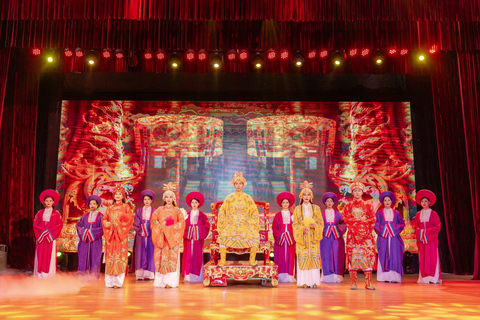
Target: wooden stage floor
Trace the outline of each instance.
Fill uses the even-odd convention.
[[[472,276],[456,276],[444,274],[444,283],[440,285],[417,285],[415,275],[406,275],[402,284],[375,283],[377,291],[368,291],[363,289],[363,275],[359,275],[359,290],[351,291],[348,284],[338,285],[323,285],[318,289],[308,289],[298,288],[293,284],[281,284],[276,288],[261,286],[259,281],[229,283],[228,287],[205,288],[202,284],[188,285],[181,283],[179,288],[173,289],[153,288],[152,282],[136,282],[133,275],[128,276],[124,288],[118,289],[104,288],[101,280],[85,282],[72,275],[60,274],[53,280],[41,280],[30,277],[14,275],[0,275],[0,319],[119,319],[123,318],[138,319],[166,318],[171,319],[277,319],[303,319],[307,318],[328,319],[444,319],[448,318],[463,319],[480,319],[480,282],[470,280]],[[349,281],[347,276],[345,282]]]

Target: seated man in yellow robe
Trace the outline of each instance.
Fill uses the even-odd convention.
[[[219,266],[223,267],[226,262],[226,258],[227,248],[250,248],[250,255],[249,264],[253,266],[257,264],[255,258],[259,243],[259,215],[257,207],[253,200],[250,196],[243,192],[243,188],[247,183],[241,172],[237,172],[231,182],[235,188],[235,192],[227,196],[219,210],[217,230],[219,235],[220,252],[221,256]]]

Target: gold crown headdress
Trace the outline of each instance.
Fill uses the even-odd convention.
[[[311,189],[313,188],[313,183],[309,182],[306,180],[302,183],[300,183],[300,187],[303,189],[300,192],[299,197],[302,198],[304,193],[306,192],[310,193],[310,194],[313,200],[313,193]]]
[[[174,199],[176,198],[175,193],[176,189],[176,185],[174,183],[170,182],[167,182],[169,183],[163,185],[163,190],[165,191],[163,194],[162,199],[164,200],[166,195],[173,195]]]
[[[243,183],[245,187],[247,185],[247,181],[246,180],[243,176],[242,172],[236,172],[235,175],[231,181],[231,185],[234,185],[235,182],[239,181]]]
[[[352,193],[354,189],[361,189],[364,193],[366,192],[366,188],[364,184],[361,182],[355,179],[353,183],[351,184],[349,188],[349,192]]]

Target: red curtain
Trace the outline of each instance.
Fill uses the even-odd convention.
[[[2,210],[0,217],[0,243],[6,243],[9,247],[9,263],[14,267],[28,269],[33,268],[34,247],[35,243],[33,232],[33,216],[35,164],[35,148],[38,88],[39,79],[38,74],[22,72],[10,73],[6,90],[3,118],[1,129],[0,144],[0,183],[2,190],[0,197],[0,206]]]
[[[0,49],[0,78],[0,126],[1,137],[0,182],[5,191],[0,194],[0,205],[5,211],[0,214],[0,242],[15,243],[12,239],[33,239],[28,235],[13,234],[13,225],[33,217],[33,188],[38,76],[25,69],[28,53],[13,48],[101,48],[122,49],[126,54],[131,50],[157,49],[172,50],[257,49],[320,50],[364,48],[375,49],[428,49],[435,45],[438,51],[429,67],[417,68],[409,59],[397,57],[392,63],[391,71],[406,74],[425,74],[431,76],[436,119],[424,119],[436,123],[440,169],[450,265],[456,274],[473,273],[475,279],[480,279],[480,220],[479,197],[480,173],[479,162],[480,130],[479,126],[480,70],[480,0],[429,0],[425,1],[403,0],[351,0],[347,1],[311,0],[86,0],[7,0],[0,2]],[[349,59],[349,72],[362,73],[372,71],[363,59]],[[305,68],[304,72],[316,72],[315,68]],[[23,260],[13,264],[19,266],[27,260]]]

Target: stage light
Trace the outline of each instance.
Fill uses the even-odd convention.
[[[227,54],[227,59],[230,60],[235,60],[236,58],[236,54],[235,52],[231,52]]]
[[[334,67],[339,67],[344,63],[345,59],[345,54],[341,52],[338,51],[333,55],[332,59]]]
[[[389,55],[395,55],[397,52],[396,48],[393,48],[389,49]]]
[[[375,64],[379,66],[383,64],[385,60],[385,55],[380,51],[376,51],[374,55],[373,56],[373,60]]]
[[[84,55],[84,53],[82,49],[81,48],[77,48],[75,51],[75,56],[78,58],[82,58]]]
[[[187,51],[185,55],[186,60],[189,61],[193,61],[195,57],[195,52],[191,49],[187,50]]]
[[[164,60],[165,58],[165,52],[162,50],[157,50],[156,55],[156,59],[159,60]]]
[[[320,56],[322,59],[327,57],[328,56],[328,52],[327,50],[323,50],[320,52]]]
[[[217,54],[214,54],[211,59],[210,62],[212,67],[216,70],[220,69],[223,64],[223,61],[221,56]]]
[[[366,48],[364,49],[363,49],[361,53],[362,57],[365,57],[369,55],[370,51],[370,50]]]
[[[239,55],[239,59],[243,61],[248,60],[249,56],[249,52],[245,49],[244,49],[240,51]]]
[[[207,59],[207,55],[206,51],[202,49],[202,50],[199,51],[198,55],[198,59],[199,61],[203,61]]]
[[[400,51],[400,55],[403,55],[401,56],[408,54],[408,50],[407,49],[403,49]]]
[[[270,256],[269,254],[270,258],[272,258],[274,257],[274,252],[270,252]]]
[[[68,58],[73,56],[73,54],[72,50],[71,50],[67,48],[68,49],[65,49],[64,53],[65,57],[69,57]]]
[[[57,255],[56,253],[57,257],[60,257],[64,254],[60,251],[57,251]]]
[[[151,52],[148,52],[144,53],[144,57],[147,61],[148,60],[152,59],[153,56]]]
[[[289,57],[289,51],[284,49],[284,51],[283,49],[280,53],[280,59],[285,60],[287,60]]]
[[[107,59],[111,57],[111,53],[110,52],[105,50],[105,51],[102,52],[102,54],[103,58]]]
[[[89,67],[93,67],[97,62],[98,61],[97,57],[93,51],[89,53],[88,53],[85,57],[86,62]]]
[[[349,52],[350,57],[353,57],[357,55],[357,49],[351,49]]]
[[[254,56],[252,62],[253,67],[257,70],[259,70],[263,68],[264,64],[264,60],[261,54],[257,52]]]
[[[54,61],[53,57],[52,56],[48,56],[47,59],[48,62],[51,63]]]
[[[435,54],[438,50],[438,46],[437,45],[433,45],[430,49],[429,51],[431,54]]]
[[[169,64],[171,69],[176,70],[180,67],[181,63],[181,60],[179,56],[176,53],[172,55],[169,60]]]
[[[272,49],[271,49],[267,51],[267,59],[270,60],[274,60],[276,57],[276,51]]]
[[[316,52],[315,50],[311,50],[307,53],[309,54],[307,55],[309,59],[313,59],[316,58]]]
[[[35,56],[39,56],[41,53],[41,49],[37,48],[32,48],[32,55]]]
[[[129,250],[128,252],[128,257],[130,257],[131,256],[131,252]]]
[[[304,59],[303,55],[299,52],[297,52],[294,56],[292,60],[292,61],[297,68],[303,67]]]
[[[117,52],[115,55],[117,59],[122,59],[124,56],[125,55],[121,52]]]
[[[421,54],[418,55],[418,60],[420,61],[424,61],[425,59],[425,55]]]

